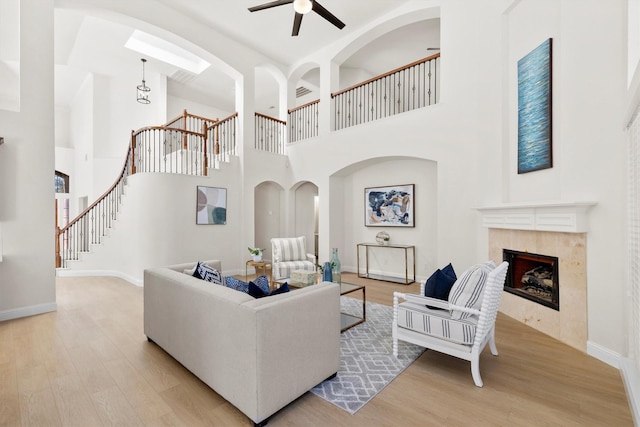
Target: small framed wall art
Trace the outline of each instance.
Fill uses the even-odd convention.
[[[414,184],[403,185],[365,188],[365,226],[411,227],[415,227],[414,220]]]
[[[222,225],[226,224],[227,198],[227,188],[222,188],[201,186],[197,186],[196,224],[211,224]]]

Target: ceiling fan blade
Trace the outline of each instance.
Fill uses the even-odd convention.
[[[279,6],[293,3],[293,0],[278,0],[274,1],[249,8],[247,9],[251,12],[259,11],[262,10]]]
[[[313,2],[313,6],[312,10],[314,11],[334,25],[340,29],[344,28],[345,24],[339,19],[334,15],[322,6],[315,0]]]
[[[292,36],[298,36],[303,16],[304,15],[296,12],[295,14],[293,28],[292,32]]]

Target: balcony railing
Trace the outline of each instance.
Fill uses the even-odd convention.
[[[439,89],[440,53],[438,53],[353,86],[332,94],[334,105],[335,130],[341,129],[401,113],[434,104],[438,101]]]
[[[314,137],[318,135],[318,126],[319,104],[320,100],[319,99],[289,110],[288,109],[289,142],[293,142]]]
[[[258,150],[270,152],[278,154],[284,154],[284,147],[286,122],[272,117],[255,112],[255,135],[254,148]]]

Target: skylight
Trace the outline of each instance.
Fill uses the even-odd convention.
[[[125,44],[125,47],[145,55],[167,63],[188,71],[195,74],[199,74],[209,67],[210,63],[190,52],[172,43],[152,35],[143,32],[136,29]]]

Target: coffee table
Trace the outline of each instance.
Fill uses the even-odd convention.
[[[358,291],[362,291],[362,317],[348,313],[341,312],[341,332],[343,332],[350,328],[362,323],[366,320],[366,290],[365,286],[346,283],[342,283],[340,286],[340,295],[343,296]]]

